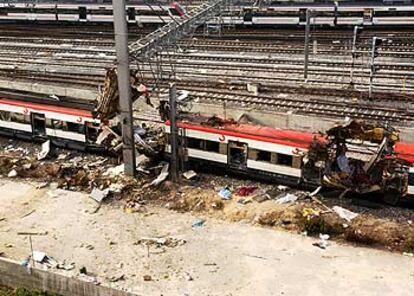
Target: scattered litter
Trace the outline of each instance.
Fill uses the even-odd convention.
[[[151,186],[157,186],[163,182],[168,177],[169,173],[169,163],[165,163],[162,168],[161,172],[158,177],[151,182]]]
[[[17,232],[18,235],[22,235],[39,236],[44,236],[48,234],[48,231],[29,231],[25,232]]]
[[[24,218],[30,215],[36,211],[35,209],[33,210],[31,210],[31,211],[27,213],[20,217],[23,218]]]
[[[327,234],[319,234],[320,241],[316,243],[313,243],[313,246],[316,246],[322,249],[326,249],[329,244],[328,239],[329,241],[330,236]]]
[[[239,203],[243,205],[245,205],[252,202],[252,198],[250,197],[248,198],[242,198],[237,201]]]
[[[206,222],[206,220],[204,219],[195,219],[192,224],[192,227],[195,228],[199,228],[204,226]]]
[[[220,193],[218,193],[221,198],[225,200],[230,200],[231,198],[231,192],[229,188],[227,187],[223,188],[218,192]]]
[[[94,188],[90,194],[90,197],[96,201],[100,203],[104,199],[108,196],[109,192],[110,192],[109,189],[101,190],[97,188]]]
[[[280,204],[284,204],[294,202],[298,199],[298,196],[294,194],[288,193],[282,197],[276,199],[276,203]]]
[[[121,275],[117,275],[111,276],[108,280],[111,282],[116,282],[125,280],[125,275],[123,274],[119,274]]]
[[[335,213],[336,213],[342,218],[348,221],[349,222],[351,222],[352,219],[356,218],[359,214],[346,209],[339,206],[335,206],[332,208]]]
[[[238,188],[237,187],[236,194],[239,196],[248,196],[255,192],[257,189],[257,187],[255,186],[242,186]]]
[[[87,275],[87,270],[85,266],[84,266],[80,268],[79,273],[82,274]]]
[[[184,276],[187,281],[193,281],[193,277],[187,272],[185,272],[185,276]]]
[[[42,148],[40,152],[38,153],[37,158],[38,160],[42,160],[46,158],[50,152],[50,140],[48,140],[42,144]]]
[[[152,281],[152,277],[149,275],[144,275],[143,277],[144,281]]]
[[[195,177],[196,175],[197,177],[197,173],[195,171],[191,170],[184,172],[183,175],[187,180],[189,180]]]
[[[47,182],[42,182],[44,183],[40,183],[36,185],[36,189],[41,189],[46,187],[46,185],[47,187],[49,183]]]
[[[9,243],[4,245],[6,246],[4,247],[9,248],[13,248],[14,246],[14,245]]]
[[[124,164],[122,164],[115,167],[110,167],[112,168],[107,169],[107,171],[102,174],[105,176],[116,176],[120,175],[124,173]]]
[[[414,257],[414,254],[410,252],[403,252],[403,256],[412,257]]]
[[[46,253],[39,251],[33,251],[33,259],[35,262],[42,263],[47,259],[47,257]]]
[[[8,173],[8,177],[11,178],[16,177],[18,174],[16,170],[14,169],[12,170]]]
[[[289,189],[289,187],[282,185],[278,185],[277,188],[279,191],[285,191]]]
[[[164,247],[162,246],[171,247],[175,247],[183,245],[186,243],[186,240],[169,237],[164,237],[166,238],[142,238],[135,243],[135,244],[140,245],[145,245],[150,246],[148,245],[153,245],[157,247]]]
[[[30,163],[25,163],[27,164],[23,164],[22,167],[24,170],[29,170],[32,166],[32,164]]]

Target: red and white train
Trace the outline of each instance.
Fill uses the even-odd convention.
[[[268,179],[281,183],[294,186],[315,187],[321,185],[322,176],[310,177],[305,168],[307,153],[314,140],[323,143],[326,138],[311,133],[273,128],[269,127],[231,122],[217,125],[205,125],[206,118],[197,117],[190,120],[179,121],[178,125],[179,133],[183,142],[184,154],[190,162],[199,166],[204,164],[246,175]],[[394,152],[398,159],[403,160],[405,164],[404,181],[401,188],[394,188],[389,192],[380,184],[386,185],[383,180],[377,182],[378,186],[372,181],[366,179],[368,175],[361,176],[368,185],[365,192],[362,186],[356,191],[360,193],[379,192],[383,194],[394,194],[393,200],[414,195],[414,144],[397,142],[394,147]],[[368,143],[361,145],[357,143],[348,143],[348,149],[347,154],[352,161],[357,161],[368,164],[382,146],[380,144]],[[322,175],[326,167],[321,164],[319,171]],[[168,120],[166,126],[166,133],[170,133]],[[170,152],[170,148],[167,144],[166,151]]]
[[[226,122],[222,124],[206,123],[207,119],[199,116],[186,120],[180,120],[178,126],[182,145],[189,160],[198,165],[209,164],[207,165],[250,176],[263,177],[283,184],[299,186],[318,186],[318,178],[308,178],[305,168],[307,153],[315,139],[315,134],[297,131],[280,129],[256,125],[231,122]],[[94,151],[104,151],[108,149],[105,145],[97,142],[98,136],[101,132],[101,122],[93,116],[92,111],[0,98],[0,135],[43,141],[49,138],[55,146]],[[406,162],[406,181],[399,193],[402,196],[414,195],[414,144],[397,142],[394,146],[394,154]],[[381,146],[377,144],[359,145],[349,142],[349,158],[367,163]],[[167,137],[170,130],[167,120],[165,130]],[[324,142],[324,137],[318,135],[320,143]],[[166,144],[166,153],[170,151],[170,146]]]
[[[103,150],[102,146],[96,144],[97,137],[100,131],[100,120],[93,117],[92,112],[73,108],[35,103],[9,99],[0,98],[0,134],[25,139],[40,141],[50,138],[54,145],[64,147],[75,149],[96,150]]]

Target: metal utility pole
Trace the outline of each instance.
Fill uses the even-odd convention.
[[[354,28],[352,46],[352,60],[350,76],[350,84],[353,85],[354,69],[355,62],[356,56],[356,43],[358,34],[358,30],[362,30],[362,27],[356,26]]]
[[[372,43],[371,53],[370,66],[370,71],[369,84],[369,88],[368,99],[371,100],[372,98],[373,80],[375,73],[376,70],[375,65],[375,59],[378,55],[378,49],[379,47],[385,39],[374,37],[373,36]]]
[[[169,92],[169,104],[170,112],[169,116],[170,124],[170,136],[171,152],[170,167],[171,181],[175,183],[178,179],[178,132],[176,120],[177,119],[176,100],[176,84],[171,82]]]
[[[305,35],[305,39],[304,58],[304,77],[306,83],[308,76],[308,72],[309,52],[310,26],[311,11],[312,10],[308,9],[306,11],[306,20]]]
[[[133,127],[133,122],[131,94],[129,60],[128,45],[128,36],[125,6],[125,0],[113,0],[113,11],[117,60],[117,71],[119,94],[119,103],[122,127],[123,147],[123,159],[125,167],[124,169],[125,175],[134,176],[136,171],[135,150]]]

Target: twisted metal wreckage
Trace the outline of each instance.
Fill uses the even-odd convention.
[[[322,185],[344,190],[343,195],[350,191],[361,194],[375,192],[381,192],[385,201],[392,204],[398,202],[399,197],[407,194],[409,163],[395,155],[395,145],[399,140],[399,135],[396,129],[387,124],[374,124],[353,120],[351,120],[343,124],[333,127],[327,131],[323,141],[315,139],[310,146],[307,156],[307,161],[304,166],[304,175],[308,177],[318,175]]]
[[[388,203],[395,204],[399,198],[407,194],[409,164],[395,153],[395,145],[399,140],[399,135],[397,130],[387,124],[376,124],[353,120],[349,120],[344,123],[331,128],[323,135],[315,135],[301,157],[301,182],[307,185],[322,186],[344,190],[344,195],[348,192],[363,194],[375,192],[380,192]],[[111,146],[112,151],[119,151],[122,145],[120,123],[117,117],[119,97],[117,89],[116,70],[108,70],[104,86],[96,110],[96,115],[103,124],[102,132],[98,137],[98,144],[106,143]],[[168,149],[168,141],[166,135],[165,125],[150,126],[143,125],[134,129],[134,136],[137,151],[149,157],[162,156]],[[153,107],[149,99],[150,94],[146,86],[140,83],[137,71],[131,71],[131,85],[134,101],[139,98],[144,100]],[[158,108],[162,120],[168,122],[169,112],[168,102],[163,101]],[[217,117],[213,116],[203,124],[218,128],[214,123]],[[185,146],[185,141],[180,140],[181,145]],[[232,124],[239,124],[233,120]],[[186,151],[186,147],[183,147],[182,151]]]

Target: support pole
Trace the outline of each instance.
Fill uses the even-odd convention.
[[[169,116],[170,122],[170,131],[171,139],[170,137],[171,151],[170,167],[171,181],[175,183],[178,181],[178,132],[176,120],[177,119],[176,100],[176,84],[171,82],[169,92],[169,102],[170,112]]]
[[[306,11],[306,20],[305,35],[305,39],[304,58],[304,77],[306,83],[308,76],[308,72],[309,52],[309,47],[310,23],[311,11],[312,10],[308,9]]]
[[[359,27],[357,26],[354,27],[354,28],[352,44],[352,60],[350,76],[350,84],[352,85],[354,84],[353,80],[354,74],[354,70],[356,55],[356,44],[358,32]]]
[[[133,128],[131,92],[130,81],[129,59],[128,48],[128,36],[125,7],[125,0],[113,0],[113,11],[117,60],[117,74],[118,80],[120,112],[122,125],[123,149],[123,159],[125,166],[124,173],[129,176],[134,176],[136,167],[135,158],[135,150]]]
[[[372,98],[373,80],[375,72],[375,63],[374,65],[375,59],[375,53],[376,49],[377,37],[373,37],[372,42],[371,54],[370,65],[370,71],[369,82],[369,86],[368,99],[371,100]]]

